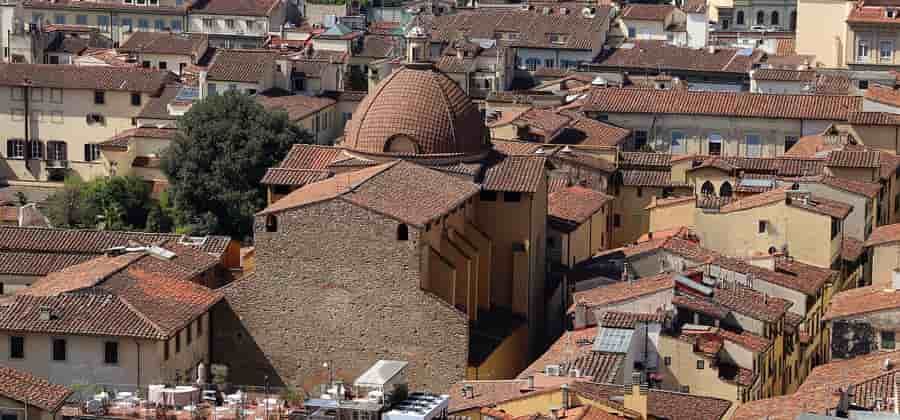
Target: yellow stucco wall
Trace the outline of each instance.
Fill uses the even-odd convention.
[[[659,231],[683,226],[692,227],[695,225],[695,208],[696,202],[692,200],[669,205],[661,206],[657,206],[649,210],[650,225],[649,228],[651,232],[655,232]]]
[[[467,380],[509,379],[515,378],[519,373],[527,367],[529,360],[526,352],[522,350],[528,348],[528,330],[527,326],[523,325],[519,327],[498,346],[488,358],[478,366],[471,366],[467,367]]]
[[[878,287],[889,288],[892,284],[893,270],[900,268],[900,242],[895,242],[872,247],[872,285]]]
[[[798,0],[797,9],[796,52],[802,54],[815,55],[815,62],[826,67],[843,67],[845,64],[842,58],[843,52],[846,47],[847,29],[845,21],[855,2],[844,0]]]

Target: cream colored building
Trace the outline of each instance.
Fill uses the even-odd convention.
[[[44,379],[35,376],[27,372],[0,365],[0,408],[0,416],[9,420],[25,420],[29,419],[44,420],[53,420],[62,418],[60,410],[67,400],[72,394],[72,390],[60,385],[55,385]]]
[[[184,247],[166,243],[165,248],[177,255],[171,260],[160,259],[149,250],[129,252],[113,256],[103,256],[50,274],[14,296],[0,313],[0,340],[5,343],[4,364],[60,384],[101,384],[138,387],[158,383],[188,381],[195,377],[198,363],[209,363],[210,308],[222,298],[220,294],[195,282],[197,278],[173,275],[176,267],[196,270],[214,257],[194,255],[195,261],[178,258],[179,254],[191,252]],[[86,282],[74,284],[69,280],[78,275]],[[142,288],[153,288],[155,293],[136,292]],[[208,272],[201,270],[200,278]],[[119,291],[132,290],[126,294]]]
[[[607,221],[610,216],[612,197],[597,191],[579,186],[571,186],[552,192],[548,197],[548,251],[550,255],[550,262],[570,267],[593,256],[597,252],[607,248],[610,240],[610,236]]]
[[[81,67],[54,65],[4,64],[0,73],[0,114],[0,131],[6,134],[6,144],[2,177],[12,180],[60,180],[71,174],[87,179],[109,174],[103,163],[99,143],[135,126],[137,117],[146,103],[159,94],[170,77],[167,73],[143,69],[102,67]]]

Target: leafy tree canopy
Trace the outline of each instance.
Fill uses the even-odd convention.
[[[179,132],[162,157],[162,168],[170,182],[170,197],[175,208],[176,224],[185,229],[178,229],[194,234],[223,234],[242,240],[251,234],[253,215],[266,205],[266,192],[260,181],[268,168],[277,165],[295,143],[309,143],[312,139],[308,133],[290,121],[285,112],[269,112],[247,95],[230,91],[220,95],[213,95],[195,104],[178,120]]]
[[[48,198],[48,216],[54,226],[76,228],[97,228],[113,230],[143,230],[146,226],[148,213],[154,205],[149,184],[135,176],[114,176],[85,182],[75,177],[68,178],[63,188]]]

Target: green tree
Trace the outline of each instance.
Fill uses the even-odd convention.
[[[142,229],[146,227],[149,210],[154,203],[150,196],[151,190],[149,185],[137,176],[114,176],[85,182],[76,177],[67,178],[63,188],[48,198],[48,217],[54,226],[76,228],[96,228],[110,230],[129,230]]]
[[[162,167],[169,180],[170,196],[176,210],[178,230],[195,234],[212,233],[229,235],[237,239],[247,238],[252,231],[252,216],[266,204],[265,189],[259,183],[267,169],[279,163],[295,143],[310,143],[312,139],[308,133],[290,121],[284,112],[268,112],[251,98],[243,94],[230,91],[222,95],[213,95],[195,104],[178,120],[179,132],[162,157]]]

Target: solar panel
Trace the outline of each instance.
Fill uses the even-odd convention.
[[[611,353],[627,353],[635,330],[627,329],[601,328],[595,341],[594,348],[595,351]]]

